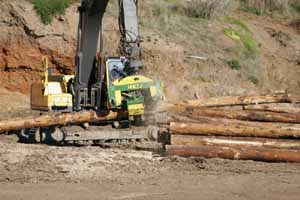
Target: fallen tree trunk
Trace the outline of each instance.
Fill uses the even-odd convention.
[[[238,147],[265,147],[269,148],[288,149],[295,149],[300,150],[300,140],[288,140],[278,139],[256,138],[247,138],[225,137],[204,136],[182,135],[171,135],[171,144],[173,145],[177,145],[200,146],[215,146]]]
[[[300,114],[292,113],[283,113],[265,112],[261,112],[246,110],[237,110],[219,109],[215,109],[203,108],[189,109],[188,107],[186,112],[192,117],[190,118],[196,118],[199,116],[203,116],[217,118],[221,118],[234,119],[248,121],[270,122],[295,123],[300,123]]]
[[[241,148],[223,147],[201,146],[197,147],[193,146],[169,145],[166,148],[166,154],[169,156],[177,156],[190,157],[192,156],[210,158],[220,158],[238,160],[252,160],[256,161],[275,162],[300,162],[300,151],[288,150],[282,150],[262,148]]]
[[[254,137],[277,138],[300,138],[300,129],[292,127],[286,127],[264,126],[266,127],[261,126],[257,127],[253,126],[249,126],[244,124],[221,124],[191,123],[182,123],[172,122],[169,127],[170,131],[175,134],[188,135],[201,135],[205,136],[209,135],[220,136],[243,137]]]
[[[267,95],[259,96],[231,96],[219,97],[211,98],[196,100],[184,101],[184,105],[188,106],[197,107],[216,107],[227,106],[248,105],[254,104],[271,103],[291,103],[292,101],[288,94],[282,94]]]
[[[111,112],[105,115],[97,115],[97,113],[93,111],[87,111],[83,112],[63,113],[64,114],[59,113],[51,115],[42,115],[35,117],[31,117],[23,119],[16,119],[4,120],[0,121],[0,132],[16,130],[31,128],[41,127],[45,127],[58,125],[77,124],[88,122],[97,122],[113,120],[117,118],[118,114],[114,112]]]
[[[247,105],[249,106],[244,106],[244,110],[259,111],[265,111],[279,113],[290,113],[299,114],[300,112],[300,108],[294,107],[281,106],[275,105]]]

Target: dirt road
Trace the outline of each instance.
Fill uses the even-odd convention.
[[[163,199],[265,199],[299,199],[300,191],[300,164],[281,164],[246,161],[233,161],[218,159],[209,160],[197,158],[165,158],[151,152],[139,151],[127,149],[105,149],[97,147],[63,147],[27,144],[18,144],[14,136],[2,136],[0,138],[0,198],[9,200],[16,199],[30,200],[47,199]]]

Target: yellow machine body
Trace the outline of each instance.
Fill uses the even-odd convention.
[[[141,75],[125,75],[127,74],[121,75],[125,67],[121,59],[117,57],[108,58],[104,67],[105,69],[104,85],[106,85],[105,94],[102,99],[103,103],[102,102],[103,109],[112,110],[128,110],[128,116],[141,116],[145,114],[145,107],[163,98],[163,86],[160,81],[154,80]],[[43,57],[43,65],[45,69],[44,80],[41,82],[32,84],[31,97],[31,107],[33,110],[54,111],[70,112],[73,111],[73,95],[68,92],[68,84],[70,79],[74,79],[74,75],[48,75],[48,61],[46,57]],[[118,66],[119,74],[114,72],[116,66]]]
[[[31,89],[31,107],[33,110],[37,110],[50,111],[55,110],[59,111],[66,112],[72,111],[73,105],[73,98],[71,94],[67,92],[67,84],[70,79],[75,76],[69,75],[52,75],[54,76],[48,74],[48,59],[45,57],[43,57],[43,65],[45,70],[45,74],[43,82],[37,83],[32,84]]]
[[[151,79],[141,75],[131,75],[127,76],[125,72],[122,72],[125,67],[120,58],[108,58],[106,62],[106,79],[108,95],[109,109],[115,109],[122,108],[127,110],[129,116],[141,116],[145,114],[145,105],[150,106],[153,102],[163,99],[162,87],[163,87],[161,82],[156,80]],[[120,75],[116,77],[113,75],[113,71],[117,67]]]

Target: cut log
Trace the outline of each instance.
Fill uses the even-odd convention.
[[[276,94],[272,95],[254,96],[228,96],[211,98],[195,100],[185,101],[184,102],[185,105],[195,107],[217,107],[226,106],[247,105],[255,104],[270,103],[290,103],[293,101],[292,100],[288,94]]]
[[[181,115],[186,117],[185,118],[181,118],[181,120],[179,120],[176,118],[170,118],[169,120],[175,119],[173,121],[169,121],[169,125],[172,122],[194,123],[209,124],[228,124],[233,125],[231,124],[239,125],[243,125],[257,127],[262,127],[271,126],[275,128],[276,128],[280,127],[284,125],[286,127],[297,127],[300,131],[300,126],[297,124],[276,123],[262,122],[244,121],[232,119],[220,118],[215,118],[203,116],[192,116],[192,117],[187,114],[185,114]]]
[[[295,149],[300,150],[300,140],[290,140],[278,139],[256,138],[250,138],[224,137],[204,136],[182,135],[171,135],[171,144],[173,145],[177,145],[200,146],[215,146],[238,147],[265,147],[269,148],[288,149]]]
[[[300,151],[288,150],[283,150],[263,148],[240,148],[224,147],[202,146],[197,147],[193,146],[169,145],[166,148],[166,154],[169,156],[178,156],[189,157],[193,156],[197,157],[214,158],[220,158],[238,160],[252,160],[256,161],[275,162],[300,162]]]
[[[164,102],[157,106],[156,112],[175,112],[179,113],[185,111],[187,106],[188,107],[217,107],[236,106],[255,105],[259,104],[280,103],[292,103],[292,100],[289,94],[283,93],[279,93],[281,94],[268,95],[254,96],[256,95],[250,96],[229,96],[219,97],[207,98],[195,100],[184,101],[180,103]]]
[[[187,109],[186,113],[190,115],[192,118],[196,118],[199,116],[203,116],[217,118],[221,118],[234,119],[248,121],[269,122],[273,122],[292,123],[300,123],[300,114],[292,113],[283,113],[265,112],[261,112],[246,110],[237,110],[219,109],[199,108],[193,109],[187,108]]]
[[[247,105],[249,106],[244,106],[245,111],[246,110],[257,111],[265,111],[279,113],[294,113],[299,114],[300,112],[300,108],[296,107],[287,106],[269,105]]]
[[[156,116],[155,123],[161,125],[170,124],[170,122],[186,122],[197,123],[201,120],[195,119],[193,119],[187,116],[185,116],[173,113],[168,113],[164,115],[161,115],[161,113],[157,113]],[[210,121],[209,119],[208,121]]]
[[[88,122],[96,122],[107,121],[117,119],[118,115],[117,113],[113,112],[103,115],[97,115],[97,113],[93,111],[84,111],[86,112],[82,112],[64,113],[63,114],[59,113],[50,115],[41,115],[36,117],[32,117],[20,119],[16,119],[4,120],[0,121],[0,132],[8,131],[25,129],[30,128],[45,127],[62,125],[73,124],[78,124]]]
[[[205,136],[209,135],[220,136],[243,137],[254,137],[277,138],[300,138],[300,129],[293,127],[283,127],[267,126],[263,127],[263,126],[256,127],[243,124],[210,124],[202,123],[204,124],[198,123],[181,123],[171,122],[170,125],[170,131],[175,134],[188,135],[201,135]]]
[[[214,124],[219,125],[219,124],[240,126],[255,127],[260,127],[264,128],[266,127],[271,128],[275,130],[280,129],[284,130],[291,129],[296,130],[300,130],[300,125],[298,124],[281,123],[261,122],[248,121],[244,121],[233,119],[220,118],[216,118],[201,116],[192,116],[192,118],[189,114],[185,113],[181,114],[182,115],[170,113],[169,114],[164,124],[169,124],[169,126],[171,122],[190,123],[203,124]]]
[[[202,123],[211,124],[227,124],[244,125],[256,127],[262,127],[271,126],[275,128],[282,127],[280,126],[285,125],[285,127],[299,127],[300,130],[300,126],[297,124],[276,123],[264,122],[244,121],[233,119],[219,118],[215,118],[203,116],[191,116],[187,114],[182,114],[183,117],[184,115],[186,120],[180,119],[182,120],[178,120],[175,118],[170,118],[169,120],[175,119],[173,121],[169,121],[169,125],[172,122],[194,123],[199,123],[204,124]]]
[[[276,95],[254,96],[230,96],[210,98],[205,99],[185,101],[181,103],[170,103],[165,102],[160,104],[157,108],[156,112],[166,112],[181,113],[194,108],[205,108],[210,107],[214,108],[221,107],[225,108],[229,106],[231,107],[231,109],[236,107],[240,105],[242,109],[242,106],[262,104],[279,103],[291,103],[292,101],[288,94],[276,94]]]

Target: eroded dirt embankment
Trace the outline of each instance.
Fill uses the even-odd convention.
[[[28,93],[31,83],[39,79],[41,76],[42,69],[41,64],[41,57],[45,55],[49,56],[52,65],[55,70],[64,73],[70,73],[74,65],[73,60],[74,60],[76,27],[74,24],[77,24],[76,17],[73,17],[71,13],[75,12],[75,7],[70,8],[69,10],[63,18],[55,19],[52,25],[46,26],[42,25],[39,19],[36,15],[31,4],[26,1],[10,1],[1,1],[0,22],[0,78],[1,87],[18,91],[25,93]]]

